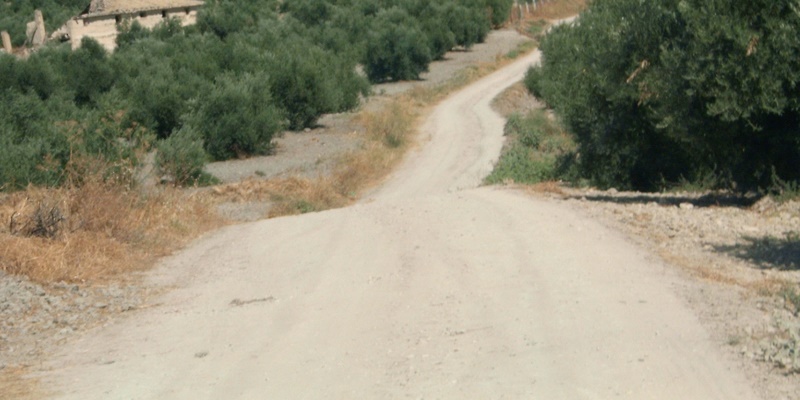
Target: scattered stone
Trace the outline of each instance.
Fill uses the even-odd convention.
[[[29,365],[40,357],[43,350],[59,344],[80,332],[114,317],[116,311],[127,311],[135,309],[143,299],[142,288],[134,286],[98,288],[87,287],[81,288],[76,284],[65,282],[58,282],[46,287],[0,271],[0,358],[5,366]]]
[[[751,210],[755,211],[761,214],[774,211],[778,205],[770,196],[764,196],[764,197],[751,206]]]

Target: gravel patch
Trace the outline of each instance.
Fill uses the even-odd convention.
[[[789,284],[800,290],[800,240],[796,237],[800,231],[800,200],[778,204],[768,197],[757,201],[722,195],[687,193],[654,194],[572,189],[563,189],[563,194],[553,196],[606,225],[625,233],[633,240],[687,274],[687,285],[676,290],[709,328],[715,340],[729,350],[729,356],[742,367],[764,398],[777,399],[800,399],[800,373],[792,373],[793,353],[800,350],[790,333],[800,334],[800,318],[775,290],[776,285]]]
[[[363,128],[352,120],[352,114],[324,115],[318,122],[318,127],[300,132],[284,132],[281,137],[274,139],[275,149],[273,154],[240,160],[234,160],[210,163],[206,167],[206,171],[218,178],[224,183],[232,183],[250,179],[266,179],[289,176],[302,176],[312,178],[330,173],[339,158],[359,148],[363,142]]]
[[[109,321],[113,316],[139,308],[145,299],[147,291],[140,287],[123,283],[100,287],[85,287],[77,284],[61,283],[45,286],[20,277],[0,273],[0,370],[9,367],[29,366],[35,363],[37,359],[48,354],[53,347],[92,327]]]

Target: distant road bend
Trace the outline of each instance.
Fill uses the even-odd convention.
[[[166,261],[151,279],[177,286],[151,308],[139,311],[115,324],[94,331],[66,348],[48,364],[52,370],[43,380],[57,399],[534,399],[603,399],[730,400],[755,398],[741,373],[727,363],[697,319],[670,288],[677,279],[667,268],[613,232],[557,203],[533,198],[509,189],[477,186],[501,151],[503,120],[488,107],[492,97],[521,79],[528,66],[540,57],[535,52],[456,93],[439,105],[424,124],[420,144],[383,186],[359,204],[345,209],[262,221],[225,228]]]

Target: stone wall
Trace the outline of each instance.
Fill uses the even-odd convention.
[[[183,26],[191,25],[196,23],[198,7],[192,8],[180,8],[161,10],[152,10],[129,14],[91,16],[80,16],[68,21],[66,26],[73,49],[78,48],[83,37],[92,37],[108,50],[113,51],[116,47],[117,26],[124,21],[138,21],[144,28],[153,28],[159,23],[169,18],[179,18]]]

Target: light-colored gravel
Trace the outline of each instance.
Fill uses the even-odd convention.
[[[0,271],[0,370],[9,367],[30,366],[38,359],[47,355],[50,350],[79,332],[101,324],[115,315],[137,309],[141,306],[147,297],[145,289],[136,285],[120,284],[105,286],[86,287],[78,284],[58,283],[48,286],[43,286],[20,277],[4,275]]]
[[[800,291],[800,242],[796,239],[800,230],[800,200],[779,204],[766,197],[752,205],[731,203],[732,199],[721,196],[686,193],[652,194],[572,189],[564,189],[564,193],[554,196],[584,214],[628,235],[637,244],[646,248],[694,279],[698,284],[679,290],[719,343],[728,348],[730,357],[741,366],[765,399],[800,399],[800,374],[792,373],[792,349],[800,352],[800,343],[793,342],[790,330],[800,336],[800,319],[774,290],[782,284],[792,285]]]

